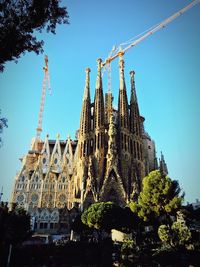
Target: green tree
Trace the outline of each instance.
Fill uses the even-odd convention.
[[[118,222],[117,212],[119,211],[120,207],[111,202],[98,202],[100,203],[95,203],[90,206],[89,207],[89,208],[84,211],[81,217],[82,222],[91,228],[93,228],[97,230],[103,229],[107,231],[110,231]]]
[[[15,205],[13,205],[13,207],[11,211],[9,211],[8,207],[8,203],[5,203],[1,202],[0,207],[0,244],[5,243],[17,244],[20,243],[30,236],[31,232],[30,219],[30,217],[24,209]]]
[[[2,0],[0,3],[0,48],[1,46],[0,55],[0,71],[3,71],[5,62],[7,61],[14,60],[16,61],[20,56],[22,54],[27,51],[30,52],[34,52],[37,54],[43,52],[43,47],[44,41],[42,40],[38,41],[36,35],[35,37],[36,31],[40,33],[44,28],[48,32],[55,33],[55,31],[57,24],[69,23],[68,18],[68,13],[66,7],[60,7],[60,0],[14,0]]]
[[[137,213],[139,217],[146,221],[150,221],[163,216],[167,216],[172,214],[180,208],[183,200],[184,194],[180,195],[181,190],[177,181],[171,180],[168,176],[164,176],[160,171],[156,170],[157,171],[152,171],[149,175],[144,178],[142,182],[142,191],[141,191],[137,202],[131,202],[129,205],[132,211]]]
[[[97,230],[100,239],[101,235],[103,229],[104,230],[109,233],[111,229],[115,229],[126,233],[134,232],[135,233],[137,232],[139,228],[138,226],[140,222],[140,220],[137,215],[132,212],[129,207],[127,207],[123,208],[117,205],[112,202],[98,202],[100,203],[96,203],[92,204],[89,208],[85,210],[81,216],[81,219],[83,223],[89,227]]]
[[[161,225],[158,230],[158,236],[165,246],[169,246],[175,248],[183,247],[187,245],[191,239],[191,233],[185,222],[185,220],[182,213],[180,212],[181,211],[177,212],[177,220],[174,222],[173,223],[171,227],[168,225]]]
[[[9,264],[11,255],[12,247],[22,242],[31,235],[30,218],[30,217],[26,212],[25,210],[15,205],[14,204],[11,211],[9,211],[8,207],[8,203],[3,203],[3,201],[0,205],[0,251],[4,251],[4,254],[6,250],[9,246],[8,266]],[[2,261],[4,259],[0,258],[1,262]]]

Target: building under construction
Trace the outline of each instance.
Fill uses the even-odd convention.
[[[80,126],[76,140],[71,140],[70,137],[66,140],[61,140],[58,134],[55,140],[49,140],[48,134],[43,142],[38,135],[33,140],[29,151],[22,161],[22,168],[15,178],[15,183],[12,198],[12,202],[16,202],[30,212],[37,221],[37,225],[46,226],[48,220],[49,225],[58,223],[59,214],[58,210],[64,208],[71,210],[74,206],[83,209],[92,203],[100,201],[112,201],[120,205],[124,205],[131,200],[136,199],[141,189],[142,178],[151,171],[158,168],[154,143],[144,129],[144,118],[140,114],[136,93],[134,71],[130,71],[130,101],[128,101],[125,79],[124,78],[124,62],[121,56],[119,59],[119,82],[118,109],[113,109],[112,102],[113,97],[111,92],[103,93],[101,72],[102,68],[101,59],[98,59],[98,64],[94,102],[90,98],[90,69],[86,69],[86,79],[81,113],[80,118]],[[162,156],[159,164],[163,171],[167,173],[166,165]]]
[[[124,74],[124,65],[123,54],[129,49],[164,26],[199,2],[199,0],[192,3],[161,23],[125,48],[110,55],[104,63],[101,59],[97,59],[97,74],[94,101],[90,97],[90,69],[86,68],[86,77],[79,128],[76,140],[72,140],[69,136],[67,140],[61,140],[58,134],[55,140],[50,140],[47,134],[45,141],[39,137],[42,130],[42,117],[47,83],[50,88],[48,69],[48,58],[45,59],[44,78],[37,133],[31,144],[31,148],[23,159],[21,169],[15,178],[12,200],[25,208],[35,220],[37,230],[42,229],[56,229],[56,225],[63,220],[67,226],[78,211],[88,207],[91,203],[103,201],[111,201],[123,206],[130,201],[136,199],[141,189],[143,177],[153,170],[160,168],[164,175],[168,173],[164,158],[162,154],[158,165],[157,162],[155,144],[144,128],[144,118],[140,114],[137,98],[135,82],[135,72],[130,70],[130,82],[125,81]],[[102,68],[109,65],[114,58],[119,58],[119,78],[118,109],[113,108],[113,97],[110,89],[104,96],[102,84]],[[130,92],[130,97],[128,102],[126,83]]]

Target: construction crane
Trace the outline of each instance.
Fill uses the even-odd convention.
[[[36,139],[39,140],[40,140],[40,135],[42,131],[42,123],[43,117],[44,105],[46,93],[47,85],[51,96],[52,92],[50,84],[50,79],[48,65],[48,57],[46,54],[45,59],[45,66],[43,68],[44,72],[44,76],[42,86],[42,93],[40,103],[40,107],[38,119],[38,125],[36,129]]]
[[[164,27],[178,17],[199,3],[200,3],[200,0],[196,0],[194,1],[193,1],[188,5],[169,17],[160,23],[159,23],[152,27],[150,29],[139,35],[134,38],[132,38],[128,41],[121,44],[117,47],[114,46],[111,52],[106,60],[102,63],[102,67],[106,68],[108,71],[108,90],[110,93],[111,87],[110,89],[111,83],[111,62],[118,57],[122,57],[125,53],[125,52],[156,32]],[[122,49],[122,45],[123,47],[125,44],[125,48]],[[137,37],[140,36],[139,38]]]

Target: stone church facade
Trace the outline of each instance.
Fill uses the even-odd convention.
[[[128,100],[124,75],[124,62],[121,56],[119,59],[119,82],[118,109],[114,109],[112,103],[113,99],[112,92],[107,92],[104,96],[102,82],[102,63],[101,59],[97,59],[98,65],[94,101],[91,101],[90,94],[90,69],[86,68],[86,79],[80,121],[80,126],[76,140],[71,140],[70,136],[66,141],[59,140],[61,136],[57,135],[56,140],[49,140],[48,134],[44,141],[37,138],[33,139],[30,149],[22,160],[22,168],[16,176],[11,201],[17,203],[22,206],[31,213],[36,213],[46,208],[49,218],[48,223],[58,222],[58,214],[56,210],[66,208],[70,211],[74,206],[83,209],[92,203],[100,201],[112,201],[120,205],[124,205],[131,200],[136,199],[141,189],[142,179],[151,171],[159,168],[157,163],[155,143],[146,132],[144,128],[144,118],[140,115],[135,86],[135,75],[134,71],[130,71],[130,85],[131,93],[129,103]],[[160,166],[163,171],[167,173],[167,167],[165,163],[163,155],[161,155]],[[51,209],[52,216],[48,213]]]

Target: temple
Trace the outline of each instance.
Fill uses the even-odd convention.
[[[102,59],[97,59],[97,74],[94,101],[91,101],[90,94],[90,69],[86,68],[86,78],[81,112],[80,117],[80,126],[76,140],[72,140],[69,136],[67,140],[60,140],[59,133],[55,140],[50,140],[47,134],[45,141],[34,137],[30,149],[22,160],[22,165],[21,169],[15,178],[15,182],[12,195],[12,202],[17,203],[25,208],[37,222],[38,228],[54,229],[63,216],[63,209],[67,212],[69,218],[75,216],[76,211],[84,209],[94,202],[107,201],[112,201],[119,205],[123,206],[130,201],[137,199],[138,195],[141,190],[142,180],[151,171],[159,168],[165,174],[169,173],[162,153],[158,166],[156,155],[156,150],[154,142],[144,128],[144,117],[140,115],[136,92],[135,79],[135,71],[130,71],[130,101],[128,101],[126,85],[124,74],[124,61],[121,55],[119,58],[119,82],[118,109],[115,109],[112,104],[113,98],[111,91],[108,91],[104,96],[102,82]]]

